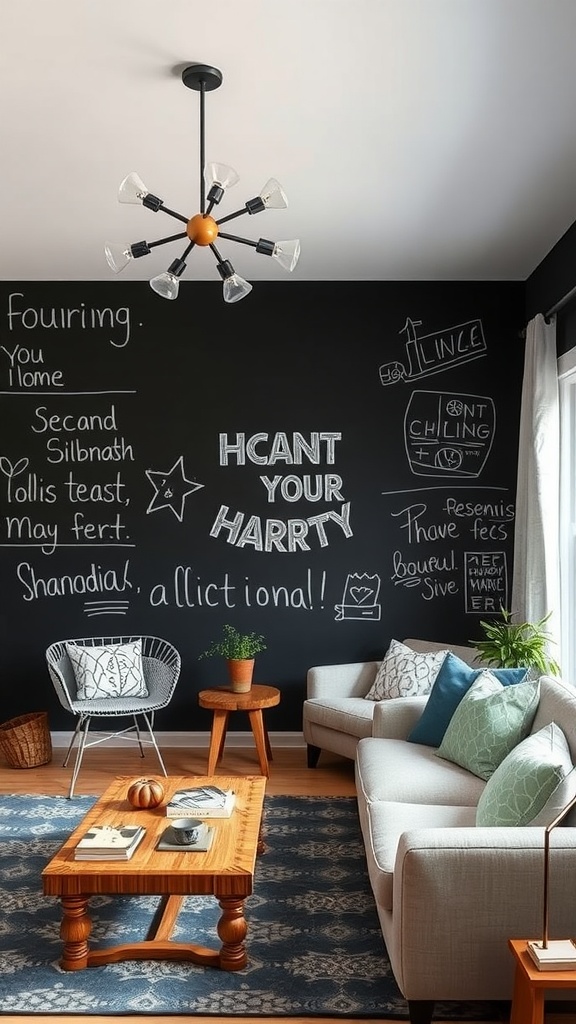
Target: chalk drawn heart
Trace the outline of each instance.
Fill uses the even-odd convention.
[[[366,602],[369,597],[373,597],[374,593],[373,589],[365,587],[360,587],[352,586],[350,589],[350,595],[354,602],[359,605]]]

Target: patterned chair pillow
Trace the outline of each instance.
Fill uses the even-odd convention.
[[[400,642],[393,639],[382,661],[373,684],[365,699],[376,701],[398,697],[424,695],[429,693],[445,658],[448,653],[448,649],[427,653],[418,653]]]
[[[143,674],[142,653],[142,641],[138,640],[124,644],[99,646],[81,645],[66,641],[66,649],[73,667],[77,688],[77,700],[107,699],[121,697],[145,697],[149,695]]]

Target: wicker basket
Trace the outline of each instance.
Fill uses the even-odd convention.
[[[29,768],[42,765],[51,761],[52,755],[52,745],[47,712],[38,712],[23,715],[12,719],[0,725],[0,750],[10,767],[17,768]]]

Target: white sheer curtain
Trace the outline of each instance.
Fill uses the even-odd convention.
[[[547,628],[555,642],[551,655],[557,658],[560,647],[559,518],[560,457],[559,398],[555,321],[548,323],[539,313],[527,326],[520,423],[512,596],[511,609],[515,621],[537,621],[552,612]]]

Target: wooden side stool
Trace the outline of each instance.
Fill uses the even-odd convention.
[[[263,710],[279,704],[281,695],[279,689],[272,686],[255,684],[248,693],[234,693],[226,686],[200,691],[198,698],[200,707],[212,710],[213,714],[208,761],[207,775],[214,775],[217,764],[223,753],[229,716],[230,712],[242,711],[247,712],[255,742],[262,776],[269,777],[269,761],[273,759],[268,734],[263,717]]]
[[[527,949],[527,940],[509,939],[508,943],[516,962],[510,1024],[544,1024],[545,989],[576,989],[576,970],[540,970],[533,961]]]

